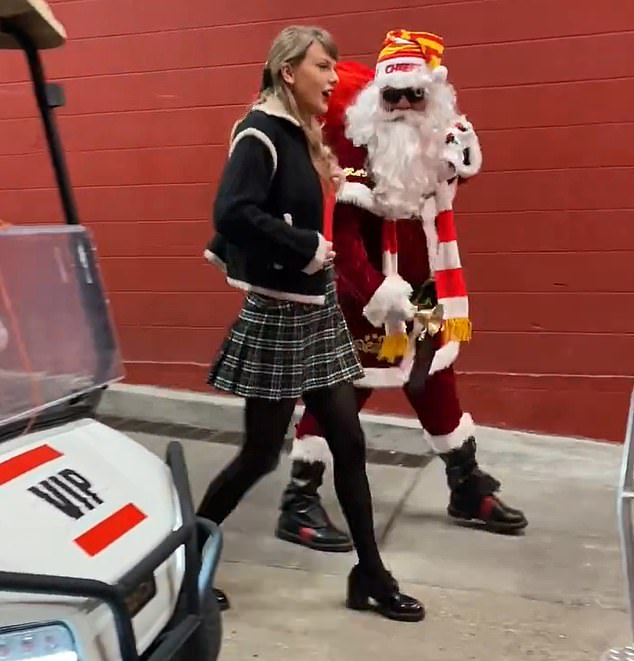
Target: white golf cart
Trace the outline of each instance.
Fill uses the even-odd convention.
[[[0,49],[22,49],[26,55],[65,214],[66,224],[0,227],[0,518],[3,541],[0,552],[0,661],[168,661],[215,661],[221,644],[221,614],[211,586],[223,543],[218,527],[195,516],[182,449],[175,441],[168,446],[166,463],[127,436],[96,421],[93,415],[103,389],[123,377],[122,363],[90,237],[78,220],[54,117],[54,108],[64,103],[60,87],[46,82],[38,51],[63,45],[66,33],[43,0],[0,0]]]
[[[622,460],[617,502],[618,515],[622,562],[626,581],[626,591],[631,635],[634,640],[634,522],[633,518],[634,492],[634,389],[630,397],[630,403],[626,426],[626,432]],[[625,647],[610,649],[601,657],[601,661],[634,661],[634,643]]]

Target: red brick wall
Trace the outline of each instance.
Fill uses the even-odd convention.
[[[269,40],[287,22],[317,22],[333,31],[344,54],[371,62],[386,30],[397,27],[435,31],[446,37],[446,59],[463,107],[478,128],[485,154],[484,173],[462,190],[458,206],[459,236],[470,290],[476,335],[458,362],[464,403],[481,423],[614,440],[622,439],[628,394],[634,376],[634,218],[634,110],[634,3],[621,0],[533,0],[524,3],[511,0],[323,0],[319,3],[290,0],[219,3],[202,0],[144,3],[127,0],[63,0],[52,3],[71,36],[67,47],[44,57],[49,73],[66,87],[67,107],[62,111],[61,126],[82,219],[94,230],[131,381],[203,389],[207,366],[241,300],[213,269],[202,264],[200,253],[209,232],[209,215],[229,128],[256,88]],[[59,209],[21,59],[12,53],[0,69],[0,217],[11,222],[59,221]],[[373,408],[406,412],[401,396],[393,392],[374,397]]]

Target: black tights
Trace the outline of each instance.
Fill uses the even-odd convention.
[[[375,539],[371,495],[365,469],[365,438],[359,420],[354,386],[348,382],[329,388],[305,392],[303,399],[307,409],[317,420],[323,429],[333,457],[335,489],[353,539],[361,567],[368,572],[381,572],[383,566]],[[246,433],[244,445],[238,454],[210,484],[199,508],[199,514],[219,524],[233,511],[246,493],[259,479],[276,468],[295,404],[294,399],[274,400],[247,398],[245,420]]]

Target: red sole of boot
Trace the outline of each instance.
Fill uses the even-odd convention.
[[[335,553],[340,553],[351,552],[354,548],[352,544],[340,545],[330,545],[318,544],[298,535],[281,530],[276,530],[275,535],[278,538],[284,541],[297,544],[311,549],[317,551]]]

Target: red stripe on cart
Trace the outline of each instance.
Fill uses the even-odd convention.
[[[122,537],[148,517],[133,504],[129,503],[116,512],[85,532],[74,540],[76,544],[90,556],[95,556]]]
[[[41,466],[62,456],[62,453],[47,445],[42,445],[27,451],[19,455],[13,457],[0,463],[0,485],[3,485]]]

